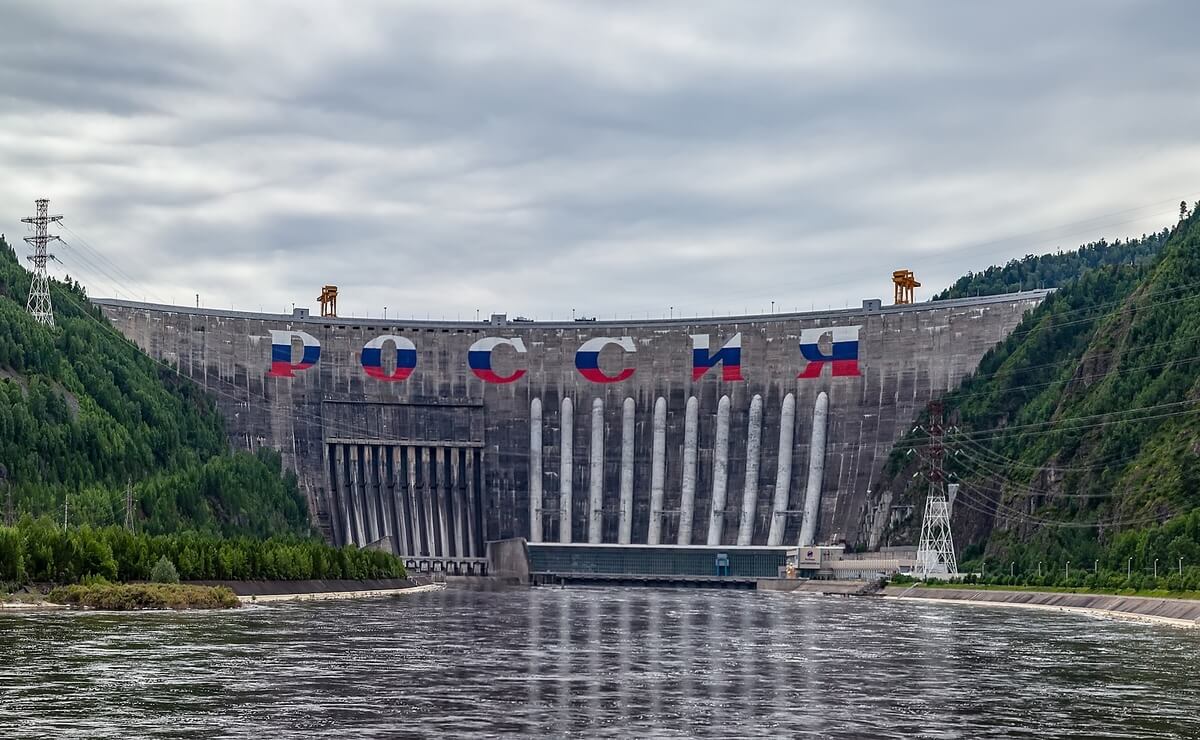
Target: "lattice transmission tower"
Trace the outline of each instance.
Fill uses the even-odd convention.
[[[37,212],[35,216],[21,219],[23,223],[32,224],[35,235],[23,237],[33,248],[33,253],[28,256],[33,265],[33,275],[26,309],[38,322],[48,326],[54,326],[53,312],[49,290],[49,281],[46,268],[47,261],[55,258],[47,250],[48,244],[60,237],[48,235],[48,226],[61,220],[63,215],[48,215],[48,199],[37,199],[35,203]]]
[[[925,452],[929,489],[913,575],[922,579],[954,576],[958,572],[950,525],[951,505],[957,486],[951,486],[951,493],[947,494],[943,464],[945,455],[944,436],[943,407],[941,401],[933,401],[929,405],[928,445]]]
[[[131,479],[127,484],[124,503],[125,514],[124,525],[127,530],[133,532],[135,527],[134,508],[134,499]]]

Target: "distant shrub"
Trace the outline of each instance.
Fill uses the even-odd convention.
[[[175,584],[179,583],[179,575],[175,566],[166,556],[162,556],[153,567],[150,574],[150,581],[156,583],[171,584]]]

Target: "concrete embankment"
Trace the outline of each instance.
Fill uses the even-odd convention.
[[[444,585],[431,583],[426,579],[368,579],[364,580],[249,581],[198,581],[188,582],[198,585],[225,586],[231,589],[241,601],[258,603],[280,601],[320,600],[362,598],[402,595],[443,589]]]
[[[968,604],[1002,606],[1074,612],[1090,615],[1159,623],[1192,628],[1200,627],[1200,601],[1193,600],[1096,594],[1014,591],[888,586],[881,594],[886,598]]]
[[[816,595],[841,595],[845,596],[872,593],[871,585],[863,581],[837,580],[774,579],[759,579],[756,584],[757,590],[768,591],[780,591],[796,593],[808,593]]]

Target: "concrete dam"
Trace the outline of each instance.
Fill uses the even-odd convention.
[[[888,516],[871,492],[892,446],[928,401],[955,387],[1047,292],[892,306],[871,299],[855,309],[703,319],[535,322],[495,315],[484,321],[422,321],[310,316],[305,308],[286,315],[201,309],[113,300],[95,301],[123,334],[155,358],[208,389],[222,411],[235,449],[272,448],[296,471],[317,525],[332,543],[383,546],[400,555],[450,560],[483,557],[487,541],[523,537],[531,542],[651,545],[794,546],[803,533],[811,542],[874,546]]]

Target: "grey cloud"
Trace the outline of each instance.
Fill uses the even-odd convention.
[[[670,304],[695,313],[836,305],[886,293],[891,269],[911,266],[931,290],[994,261],[1105,237],[1139,234],[1170,221],[1169,208],[1117,214],[1133,206],[1199,196],[1197,49],[1189,35],[1200,13],[1190,5],[1107,3],[969,5],[946,2],[802,6],[792,3],[513,3],[485,5],[364,3],[348,16],[332,4],[96,5],[9,3],[0,40],[0,220],[14,224],[42,194],[141,286],[183,298],[198,291],[214,305],[309,304],[324,281],[342,285],[344,310],[456,316],[496,310],[532,315],[664,313]]]

